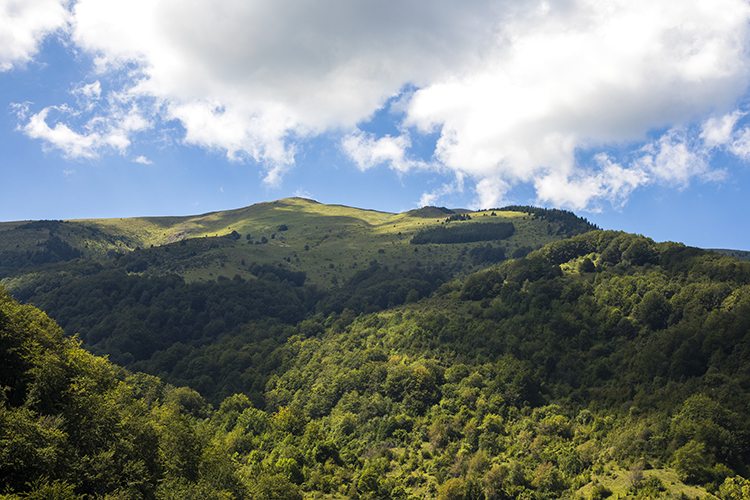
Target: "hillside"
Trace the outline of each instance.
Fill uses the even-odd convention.
[[[397,215],[338,206],[327,206],[302,198],[255,205],[244,209],[192,217],[80,221],[39,221],[0,227],[2,285],[18,300],[36,304],[56,320],[69,335],[78,334],[84,346],[126,367],[148,371],[172,383],[195,387],[216,402],[238,390],[247,393],[256,403],[260,401],[267,379],[284,364],[273,352],[296,324],[316,314],[376,312],[431,295],[439,286],[512,257],[518,257],[549,242],[595,228],[572,213],[527,207],[482,212],[426,207]],[[184,370],[187,357],[212,346],[221,339],[241,337],[248,343],[237,368],[225,363],[211,375],[199,366]],[[255,358],[263,360],[242,376]]]
[[[241,382],[254,379],[259,368],[274,372],[260,388],[261,400],[230,394],[212,407],[192,389],[168,386],[155,377],[128,372],[86,353],[44,315],[0,293],[0,337],[5,361],[0,381],[4,388],[0,411],[0,476],[7,499],[19,499],[15,493],[31,492],[31,498],[318,498],[405,498],[480,499],[511,498],[747,498],[749,450],[750,265],[715,253],[613,231],[596,231],[550,244],[520,259],[504,262],[459,281],[446,282],[429,295],[373,314],[317,313],[293,325],[271,321],[218,337],[214,343],[186,346],[153,360],[201,373],[207,389],[218,371],[229,368]],[[160,369],[145,362],[139,368]]]
[[[716,253],[621,232],[596,230],[570,213],[522,206],[478,212],[429,207],[397,215],[323,206],[302,199],[254,207],[276,231],[256,245],[247,220],[214,214],[231,237],[203,236],[93,258],[61,236],[78,222],[35,222],[6,227],[0,234],[45,236],[37,250],[6,250],[5,283],[13,295],[46,311],[63,329],[29,305],[19,305],[0,289],[0,344],[5,362],[0,374],[0,488],[13,500],[30,491],[32,498],[339,498],[384,499],[719,498],[723,500],[750,498],[750,263]],[[262,261],[263,251],[303,245],[297,259]],[[248,252],[245,263],[231,264],[231,252]],[[329,263],[316,280],[307,279],[321,261]],[[318,226],[301,225],[317,212]],[[376,257],[366,263],[358,252]]]
[[[177,274],[189,282],[239,276],[246,279],[255,277],[248,267],[251,263],[277,265],[298,272],[305,272],[307,283],[327,287],[343,282],[374,260],[389,267],[411,267],[422,261],[453,266],[461,259],[463,246],[436,246],[426,249],[431,255],[419,254],[410,243],[415,234],[429,228],[482,223],[511,223],[516,231],[501,241],[491,236],[469,244],[469,249],[481,243],[495,245],[510,257],[515,252],[524,252],[560,238],[571,236],[596,228],[567,211],[562,218],[531,214],[532,207],[514,207],[515,211],[473,212],[432,207],[395,214],[318,203],[308,199],[294,198],[259,204],[241,209],[186,217],[173,217],[0,223],[0,278],[11,291],[20,285],[8,280],[36,273],[39,265],[73,260],[79,258],[101,261],[127,256],[131,269],[156,275]],[[464,220],[447,222],[450,217],[464,214]]]
[[[721,254],[736,258],[740,260],[746,261],[750,261],[750,251],[735,250],[725,249],[711,249],[711,250]]]

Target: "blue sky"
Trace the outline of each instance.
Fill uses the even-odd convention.
[[[750,250],[747,216],[750,210],[750,125],[748,99],[750,76],[750,5],[744,0],[683,0],[433,1],[428,11],[420,1],[276,0],[195,0],[187,4],[168,0],[6,0],[0,7],[0,95],[5,109],[0,125],[0,221],[198,214],[302,195],[326,203],[397,212],[425,205],[472,208],[525,204],[569,209],[601,226],[697,246]]]

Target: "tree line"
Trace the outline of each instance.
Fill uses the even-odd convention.
[[[505,223],[479,223],[439,226],[421,230],[413,236],[410,242],[415,245],[430,244],[452,244],[499,240],[506,239],[513,235],[515,231],[515,227],[511,222]]]

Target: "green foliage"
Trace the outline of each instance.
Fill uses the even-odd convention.
[[[375,312],[406,303],[410,303],[421,297],[428,296],[447,279],[447,273],[440,269],[413,268],[405,270],[390,269],[379,265],[375,260],[367,269],[359,271],[341,287],[332,291],[316,305],[316,309],[328,314],[332,312],[340,313],[345,309],[358,312]]]
[[[656,498],[662,495],[667,490],[664,484],[657,476],[652,476],[640,484],[640,485],[636,490],[636,497],[640,499]]]
[[[296,408],[281,407],[276,414],[273,415],[271,422],[272,427],[279,433],[286,434],[298,435],[303,432],[305,424],[305,419],[303,413]]]
[[[664,328],[667,324],[671,310],[671,305],[660,291],[656,290],[650,290],[644,294],[639,305],[637,306],[636,317],[651,328],[655,330]]]
[[[279,265],[274,266],[267,264],[261,264],[255,263],[249,267],[250,272],[260,278],[274,280],[271,276],[275,277],[275,279],[282,282],[286,280],[287,281],[295,286],[302,286],[306,279],[306,273],[302,271],[294,271],[283,267]]]
[[[597,484],[592,488],[590,498],[592,500],[602,500],[611,496],[613,492],[602,484]]]
[[[488,209],[490,210],[519,212],[528,213],[532,215],[534,219],[540,219],[546,221],[558,223],[561,227],[557,230],[559,234],[564,234],[569,237],[589,231],[599,229],[596,225],[591,224],[584,218],[577,217],[575,214],[569,211],[558,209],[547,209],[539,207],[510,205],[499,209]]]
[[[474,247],[469,252],[469,256],[474,264],[491,263],[497,263],[505,260],[505,250],[501,247],[495,247],[490,244]]]
[[[739,476],[728,477],[722,484],[719,490],[719,497],[723,500],[750,500],[750,480]]]
[[[495,228],[511,223],[517,228],[504,246],[476,244],[432,246],[417,254],[408,242],[416,232],[441,224],[432,218],[452,211],[426,209],[399,215],[320,205],[308,200],[293,199],[200,217],[83,221],[43,221],[11,226],[0,241],[0,261],[14,252],[36,252],[59,241],[76,252],[44,260],[48,264],[0,269],[15,297],[43,308],[69,335],[78,334],[83,346],[125,367],[159,376],[172,385],[193,387],[215,406],[232,393],[245,392],[256,407],[264,407],[264,388],[274,373],[283,373],[292,354],[285,350],[285,343],[299,323],[317,314],[370,313],[424,299],[439,289],[444,295],[460,286],[456,279],[505,258],[506,249],[559,239],[558,235],[540,233],[541,220],[527,221],[517,213],[501,213]],[[241,234],[270,239],[272,245],[242,245]],[[483,226],[462,213],[465,222],[450,223],[455,227]],[[320,328],[306,331],[305,336],[320,334]]]
[[[206,438],[201,436],[188,409],[194,406],[194,391],[171,390],[174,402],[163,406],[150,397],[155,389],[152,380],[130,376],[104,359],[93,356],[82,349],[77,339],[66,339],[59,328],[42,313],[32,307],[17,304],[0,288],[0,335],[3,358],[10,361],[2,373],[3,397],[0,401],[0,489],[21,498],[69,499],[98,498],[172,498],[174,494],[186,498],[230,498],[218,492],[223,490],[235,498],[241,498],[243,489],[234,466],[225,459],[213,460]],[[225,463],[221,474],[214,464]],[[139,384],[132,387],[127,381]]]
[[[253,490],[254,494],[253,498],[260,500],[302,500],[303,496],[300,492],[298,487],[291,482],[284,474],[267,475],[265,474],[258,478]]]
[[[652,240],[645,238],[635,238],[622,253],[622,259],[629,262],[633,265],[638,266],[646,264],[654,264],[658,263],[658,253],[654,247],[654,243]]]
[[[190,339],[187,332],[136,365],[195,385],[169,384],[152,375],[132,374],[90,354],[39,311],[0,293],[0,342],[4,362],[0,368],[0,490],[18,498],[48,486],[71,498],[338,498],[606,498],[611,497],[660,498],[714,494],[722,498],[743,498],[749,453],[747,362],[750,354],[750,267],[732,259],[674,244],[656,244],[640,236],[598,230],[557,243],[443,286],[434,267],[410,274],[373,263],[335,293],[312,295],[309,288],[261,277],[261,288],[246,288],[241,279],[221,280],[190,292],[181,280],[138,277],[127,287],[117,288],[124,273],[97,278],[100,307],[128,302],[147,319],[124,315],[149,326],[143,342],[161,342],[157,310],[172,303],[177,314],[191,315],[205,297],[208,316],[201,335]],[[263,317],[232,323],[247,302],[272,299],[247,293],[283,290],[281,299],[297,297],[302,311],[297,320]],[[387,303],[376,313],[365,312],[391,290],[408,283],[401,307]],[[220,320],[235,327],[208,332]],[[420,300],[405,300],[413,289]]]
[[[513,224],[508,222],[488,223],[478,223],[442,226],[421,230],[411,239],[411,243],[415,245],[430,244],[450,244],[500,240],[506,239],[513,235],[515,228]]]
[[[82,257],[82,252],[78,249],[72,247],[66,242],[62,240],[57,236],[52,236],[50,236],[46,241],[38,243],[36,248],[32,250],[20,251],[14,251],[12,250],[0,253],[0,269],[5,268],[24,268],[46,264],[68,261]],[[29,229],[31,225],[25,225],[18,228]]]
[[[85,498],[85,495],[79,495],[75,493],[75,486],[64,481],[56,480],[51,482],[45,479],[39,479],[32,484],[30,490],[17,498],[23,498],[29,500],[77,500]]]

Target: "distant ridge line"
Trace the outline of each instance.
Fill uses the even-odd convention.
[[[711,251],[727,256],[736,258],[740,260],[746,261],[750,261],[750,251],[730,249],[715,249],[709,248],[705,250]]]

